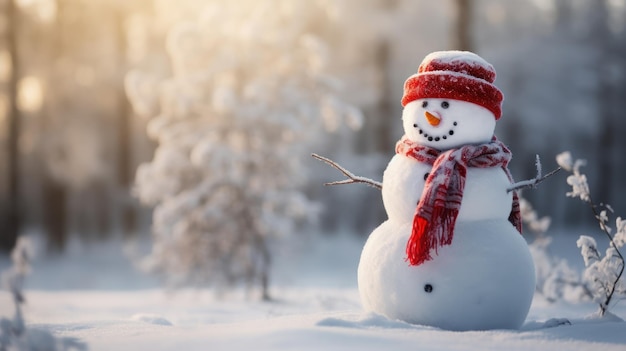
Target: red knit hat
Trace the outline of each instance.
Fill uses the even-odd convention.
[[[412,101],[424,98],[447,98],[470,102],[484,107],[492,112],[497,120],[501,117],[501,106],[503,98],[503,94],[493,83],[496,77],[496,73],[494,67],[476,54],[465,51],[441,51],[428,54],[419,66],[418,72],[407,79],[404,85],[404,95],[401,102],[403,107]]]

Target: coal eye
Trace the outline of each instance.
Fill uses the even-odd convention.
[[[441,107],[445,109],[447,109],[449,106],[449,102],[445,101],[444,100],[441,104]]]
[[[427,101],[423,101],[422,103],[422,107],[425,108],[428,106],[428,102]]]
[[[428,293],[431,293],[433,290],[433,286],[430,284],[426,284],[424,287],[424,291]]]

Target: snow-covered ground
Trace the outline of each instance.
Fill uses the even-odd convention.
[[[273,302],[259,302],[238,291],[219,298],[210,290],[187,289],[173,292],[165,291],[157,286],[155,281],[136,272],[114,242],[86,249],[75,247],[64,257],[35,262],[26,293],[25,318],[30,327],[48,329],[56,335],[79,338],[88,344],[90,350],[379,350],[620,350],[626,349],[626,322],[608,318],[602,320],[585,318],[597,310],[594,304],[548,303],[537,295],[523,329],[467,332],[453,332],[408,324],[365,313],[361,310],[356,283],[356,267],[362,243],[347,236],[320,241],[298,241],[277,254]],[[9,317],[13,312],[9,295],[3,291],[0,295],[0,316]],[[618,317],[626,318],[626,303],[614,305],[613,311]],[[572,325],[558,325],[556,318],[568,318]]]

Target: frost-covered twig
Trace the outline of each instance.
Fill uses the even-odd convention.
[[[619,250],[626,242],[626,222],[620,218],[616,218],[617,231],[614,238],[611,234],[611,228],[607,226],[608,218],[606,210],[599,211],[599,207],[603,207],[612,212],[611,206],[605,205],[597,205],[592,198],[585,174],[580,172],[580,167],[587,163],[583,160],[578,160],[574,162],[569,151],[557,155],[557,161],[562,168],[572,173],[567,179],[567,183],[572,187],[572,191],[567,193],[567,197],[579,197],[583,202],[588,204],[602,231],[609,241],[610,246],[603,258],[599,253],[596,242],[592,237],[581,235],[576,245],[581,249],[581,253],[585,262],[586,269],[584,275],[596,288],[594,295],[600,306],[600,316],[605,314],[616,292],[619,294],[623,289],[619,285],[624,271],[625,259]]]
[[[530,188],[535,189],[541,182],[555,174],[561,170],[561,166],[555,169],[547,174],[542,176],[542,167],[539,155],[536,155],[536,161],[535,163],[537,171],[535,178],[514,183],[513,185],[506,190],[509,192],[526,188]]]
[[[362,183],[367,185],[378,189],[382,189],[382,183],[373,180],[369,178],[354,175],[354,174],[338,164],[338,163],[327,158],[313,153],[311,156],[327,164],[343,173],[347,178],[343,180],[325,183],[324,185],[339,185],[357,183]]]

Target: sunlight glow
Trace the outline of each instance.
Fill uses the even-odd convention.
[[[625,17],[626,15],[624,10],[625,4],[624,0],[608,0],[609,14],[609,25],[611,29],[614,33],[620,33],[624,28],[626,19]]]
[[[90,66],[83,65],[78,67],[74,70],[74,78],[77,84],[87,87],[93,85],[95,80],[95,73],[94,68]]]
[[[148,47],[149,25],[149,19],[147,16],[138,14],[132,14],[126,21],[125,25],[127,33],[127,59],[132,63],[138,63],[146,56],[149,49]]]
[[[556,5],[554,0],[532,0],[533,3],[540,9],[546,12],[550,13],[554,13],[556,9]]]
[[[57,4],[56,0],[15,0],[16,4],[21,8],[29,13],[33,15],[38,19],[43,22],[48,23],[52,22],[56,18],[57,12]]]
[[[28,76],[21,79],[18,86],[18,106],[20,110],[27,112],[36,112],[40,110],[43,103],[44,93],[42,84],[39,78],[32,76]]]
[[[10,56],[8,52],[9,51],[4,50],[0,52],[0,82],[5,82],[9,80],[12,69],[12,64]]]

